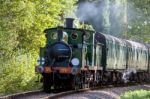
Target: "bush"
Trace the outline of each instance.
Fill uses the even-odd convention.
[[[41,83],[36,83],[35,81],[37,80],[37,76],[34,70],[36,64],[34,63],[36,63],[36,59],[37,55],[32,54],[28,53],[22,54],[22,51],[20,54],[16,54],[12,55],[11,60],[7,61],[4,60],[7,58],[1,59],[0,58],[1,63],[0,74],[0,91],[1,95],[6,94],[14,93],[19,92],[30,90],[36,90],[40,88],[41,88]]]
[[[150,99],[150,90],[137,90],[135,91],[130,91],[125,93],[121,95],[121,99]]]

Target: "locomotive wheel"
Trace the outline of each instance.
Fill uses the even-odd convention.
[[[111,79],[113,81],[109,83],[113,83],[111,84],[115,85],[117,81],[116,78],[117,80],[116,75],[114,71],[112,72],[111,73]]]
[[[118,80],[117,85],[121,85],[122,83],[122,75],[119,71],[117,74],[117,82]]]
[[[77,90],[81,88],[82,88],[80,76],[78,75],[76,75],[74,79],[75,90]]]
[[[139,73],[137,73],[137,82],[139,83],[143,82],[141,80],[141,74]]]
[[[51,86],[50,79],[47,79],[50,77],[48,75],[44,75],[43,78],[43,86],[44,92],[48,92],[48,94],[51,90]]]
[[[74,82],[73,78],[70,78],[68,81],[67,85],[69,90],[75,89],[74,88]]]
[[[51,85],[46,83],[43,83],[43,86],[44,92],[48,92],[47,93],[51,92]]]
[[[74,80],[75,86],[75,90],[78,90],[79,88],[79,77],[77,76],[75,76],[75,82]]]
[[[102,85],[108,85],[109,84],[109,80],[111,76],[110,75],[108,72],[103,72]]]

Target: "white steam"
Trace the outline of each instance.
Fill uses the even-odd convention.
[[[101,21],[103,21],[102,17],[102,13],[101,15],[103,8],[103,3],[99,3],[89,2],[82,2],[84,3],[80,3],[77,10],[76,14],[78,18],[79,18],[81,22],[86,22],[84,23],[91,24],[97,32],[97,30],[101,31],[99,30],[103,29],[102,24],[100,23],[104,23]]]
[[[77,16],[79,17],[81,21],[89,21],[90,19],[97,18],[99,15],[100,12],[99,9],[98,5],[97,7],[95,3],[87,2],[79,4],[79,8],[77,12]]]
[[[119,2],[114,3],[108,0],[104,0],[106,1],[101,1],[94,3],[96,2],[84,2],[80,3],[76,14],[77,14],[77,16],[80,20],[84,22],[92,25],[96,31],[101,32],[112,34],[112,35],[118,33],[120,34],[122,32],[125,25],[126,23],[127,25],[127,18],[125,12],[126,14],[126,5],[124,2],[123,4]]]

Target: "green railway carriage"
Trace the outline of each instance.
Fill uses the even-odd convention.
[[[105,35],[106,39],[107,54],[107,62],[106,60],[107,68],[110,69],[117,69],[121,70],[126,69],[126,54],[127,56],[126,49],[126,44],[124,40],[120,39],[117,38],[109,35]]]
[[[101,63],[103,67],[104,65],[105,69],[110,70],[114,70],[114,69],[118,70],[122,70],[126,69],[126,59],[127,55],[126,42],[124,40],[120,39],[117,38],[110,35],[103,34],[97,33],[95,37],[96,42],[100,43],[102,46],[102,58]]]
[[[127,52],[128,57],[127,55],[127,61],[128,69],[143,70],[147,70],[148,68],[148,48],[143,44],[132,41],[126,40],[127,45],[127,49],[128,53]]]

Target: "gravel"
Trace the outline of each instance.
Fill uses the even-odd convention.
[[[141,89],[150,90],[150,85],[137,85],[135,86],[121,87],[110,88],[106,88],[97,90],[95,90],[84,92],[74,94],[65,96],[63,97],[58,98],[60,99],[119,99],[120,95],[128,91],[131,91]]]

